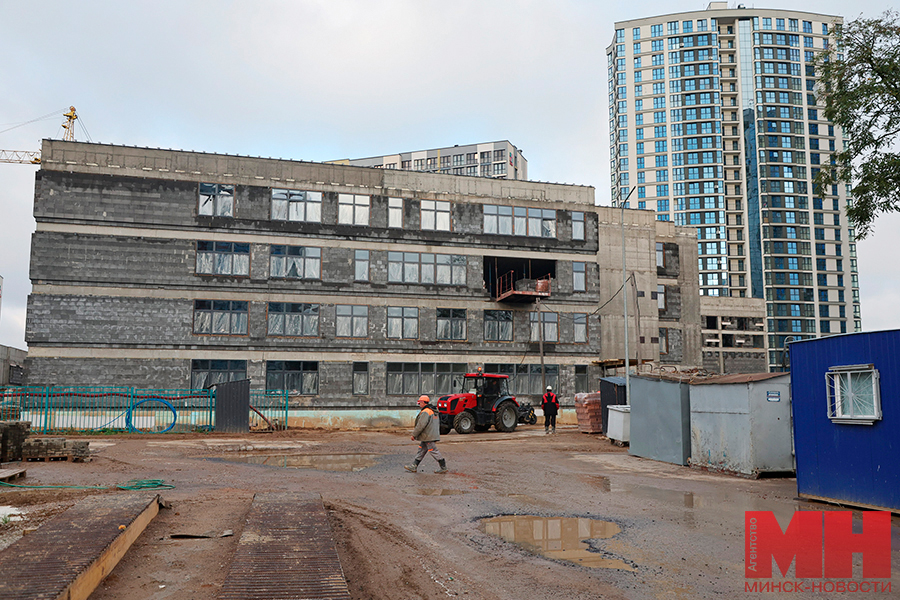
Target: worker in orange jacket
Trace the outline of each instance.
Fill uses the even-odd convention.
[[[448,471],[445,460],[435,445],[440,438],[440,418],[436,407],[430,403],[430,397],[422,394],[417,401],[420,411],[416,419],[412,439],[420,442],[419,449],[412,465],[403,466],[407,471],[415,473],[419,464],[427,453],[431,453],[434,459],[438,461],[439,468],[435,473],[445,475]]]

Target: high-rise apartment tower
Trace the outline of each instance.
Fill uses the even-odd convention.
[[[786,341],[861,330],[855,238],[844,213],[850,186],[836,185],[817,193],[812,182],[821,168],[830,167],[833,153],[843,147],[842,132],[824,118],[814,58],[834,42],[833,33],[842,22],[840,17],[788,10],[729,8],[726,2],[711,2],[707,10],[655,16],[616,23],[615,37],[608,49],[609,108],[612,200],[615,205],[628,199],[628,206],[657,211],[657,219],[697,227],[701,295],[765,298],[769,370],[779,370]]]

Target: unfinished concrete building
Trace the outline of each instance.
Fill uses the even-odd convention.
[[[594,206],[594,188],[293,161],[45,140],[35,188],[34,214],[37,222],[31,253],[32,293],[28,302],[29,383],[35,385],[126,385],[144,388],[199,388],[223,381],[250,378],[254,389],[288,390],[304,405],[371,409],[409,406],[412,395],[450,393],[465,372],[477,368],[510,375],[514,393],[534,401],[541,393],[541,341],[547,381],[565,398],[596,387],[603,361],[622,360],[621,260],[624,213],[628,271],[633,273],[634,358],[700,366],[695,230],[654,221],[654,213]]]

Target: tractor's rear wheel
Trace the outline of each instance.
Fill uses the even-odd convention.
[[[454,429],[460,434],[467,434],[472,433],[475,429],[475,416],[470,412],[464,411],[455,416],[454,422]]]
[[[494,425],[497,430],[503,432],[511,432],[515,430],[518,422],[518,412],[515,405],[508,401],[501,404],[496,413]]]

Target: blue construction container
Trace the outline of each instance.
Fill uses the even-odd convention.
[[[900,512],[900,330],[847,334],[790,343],[791,384],[798,490],[800,497]]]

